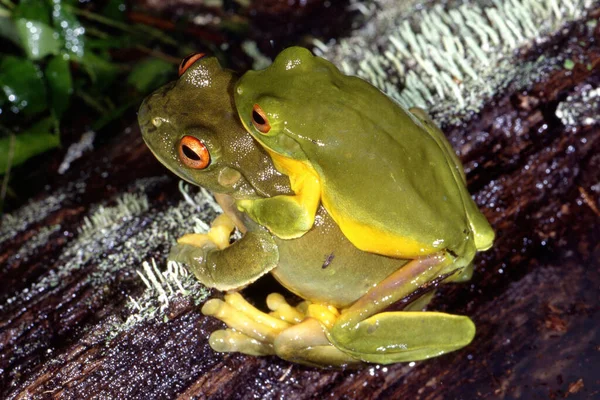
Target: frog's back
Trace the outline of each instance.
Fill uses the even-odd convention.
[[[322,59],[316,59],[318,66],[315,73],[299,75],[290,89],[285,95],[303,126],[296,127],[301,134],[295,137],[322,180],[322,198],[325,206],[350,240],[361,249],[399,257],[414,257],[446,248],[463,255],[466,242],[472,241],[474,234],[470,213],[481,215],[466,190],[462,169],[448,153],[448,147],[427,129],[418,118],[403,109],[378,90],[363,80],[341,74],[333,65]],[[320,98],[321,107],[303,107],[302,98]],[[312,129],[306,129],[307,121],[319,122]],[[289,123],[293,132],[295,124]]]
[[[262,134],[252,133],[266,147],[294,160],[309,164],[320,180],[322,203],[352,243],[363,250],[401,258],[414,258],[444,249],[469,259],[479,246],[474,239],[478,230],[486,231],[489,226],[472,201],[466,189],[462,168],[442,134],[429,131],[418,118],[403,109],[373,86],[361,79],[344,75],[330,62],[311,55],[306,49],[292,48],[281,53],[267,70],[249,72],[241,79],[236,91],[236,105],[243,116],[257,105],[270,116],[276,125],[269,125]]]

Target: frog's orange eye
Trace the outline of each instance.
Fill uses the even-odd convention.
[[[194,169],[205,169],[210,163],[210,155],[206,145],[196,138],[191,136],[184,136],[180,141],[178,151],[179,157],[183,164],[188,167]]]
[[[262,133],[265,134],[269,132],[271,128],[271,126],[268,121],[266,114],[258,104],[254,104],[252,112],[252,122],[256,129]]]
[[[183,75],[183,73],[197,61],[202,58],[207,54],[204,53],[193,53],[186,57],[182,60],[179,66],[179,70],[178,72],[179,76]]]

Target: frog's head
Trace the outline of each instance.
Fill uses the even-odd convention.
[[[323,59],[315,56],[307,49],[299,47],[291,47],[280,53],[269,67],[260,71],[248,71],[239,79],[234,92],[235,104],[241,120],[247,130],[267,148],[285,156],[298,160],[306,160],[306,156],[298,143],[302,141],[300,133],[313,129],[322,129],[329,121],[318,118],[331,103],[331,88],[337,88],[337,79],[342,76],[335,66]]]
[[[234,109],[232,91],[237,77],[230,71],[222,69],[216,57],[189,56],[182,62],[179,79],[160,88],[145,99],[139,110],[138,118],[144,140],[159,161],[184,180],[204,187],[212,191],[231,195],[236,198],[247,198],[266,197],[290,193],[288,178],[276,171],[268,155],[245,131],[238,119]]]

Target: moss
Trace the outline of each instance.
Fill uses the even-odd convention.
[[[467,114],[479,111],[485,102],[515,80],[524,85],[536,78],[535,71],[543,65],[551,65],[555,60],[538,60],[534,62],[524,62],[518,59],[517,50],[532,44],[536,40],[553,34],[568,22],[585,18],[586,12],[594,3],[590,0],[542,0],[449,1],[446,5],[437,4],[430,8],[415,7],[414,2],[400,2],[376,0],[373,7],[363,7],[365,13],[370,13],[368,24],[354,32],[352,36],[335,43],[327,44],[316,42],[314,52],[332,61],[346,73],[364,78],[406,107],[416,106],[429,110],[439,122],[457,122]]]
[[[69,281],[69,277],[77,270],[86,270],[80,284],[90,283],[93,288],[107,288],[118,277],[144,285],[138,274],[142,274],[151,284],[139,298],[129,300],[131,313],[124,323],[115,323],[111,337],[143,320],[154,317],[164,321],[166,306],[175,296],[186,297],[196,305],[206,297],[207,291],[179,264],[168,263],[162,272],[149,255],[160,254],[165,257],[171,244],[180,236],[186,233],[207,231],[208,226],[205,221],[212,221],[221,210],[205,190],[191,189],[184,185],[179,185],[185,193],[183,199],[173,206],[163,209],[150,208],[147,193],[157,186],[164,185],[166,177],[143,178],[133,183],[126,192],[110,201],[92,206],[77,230],[78,234],[64,246],[59,257],[38,280],[0,305],[0,310],[16,302],[25,304],[39,293],[47,292]],[[6,216],[0,232],[3,236],[25,229],[33,223],[41,221],[53,211],[58,210],[65,201],[76,195],[76,190],[71,193],[66,190],[39,202],[31,202],[10,216]],[[33,253],[50,235],[59,230],[59,225],[39,229],[35,236],[24,244],[17,253],[24,257]],[[69,186],[85,187],[80,182]]]

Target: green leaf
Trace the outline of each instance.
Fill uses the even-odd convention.
[[[44,23],[42,24],[49,25],[50,23],[50,13],[49,2],[42,0],[21,0],[17,6],[14,10],[13,15],[13,19],[24,19]]]
[[[100,89],[108,87],[116,77],[119,70],[118,67],[113,64],[102,57],[92,52],[85,52],[82,57],[75,57],[75,61],[81,64],[92,80],[95,85]]]
[[[0,17],[0,37],[6,38],[8,40],[12,42],[18,46],[21,47],[20,37],[17,30],[14,22],[12,19],[4,17]]]
[[[22,18],[15,21],[16,28],[23,48],[28,58],[35,60],[39,60],[50,54],[58,54],[62,46],[59,34],[50,26],[42,22]]]
[[[73,85],[69,65],[69,63],[64,55],[59,55],[52,58],[47,65],[45,73],[48,86],[50,90],[50,106],[53,111],[56,118],[59,119],[69,106],[69,102],[71,95],[73,92]]]
[[[133,85],[140,93],[147,93],[167,82],[167,81],[175,70],[173,64],[157,58],[151,58],[138,63],[129,75],[127,80],[129,84]]]
[[[72,9],[63,6],[59,0],[54,5],[52,14],[53,20],[53,25],[64,41],[64,48],[71,53],[80,57],[84,55],[85,33],[85,29],[71,10]]]
[[[47,108],[46,93],[46,89],[40,72],[33,62],[27,59],[11,56],[5,56],[0,63],[0,88],[6,98],[12,105],[13,113],[22,112],[26,115],[32,115],[43,111]]]
[[[574,61],[570,59],[566,59],[564,62],[564,68],[568,70],[572,70],[575,66],[575,62]]]
[[[11,137],[6,137],[0,138],[0,174],[4,174],[7,169],[9,161],[11,166],[15,166],[23,163],[30,158],[60,145],[59,136],[51,133],[54,125],[52,118],[46,118],[37,123],[25,131]]]

